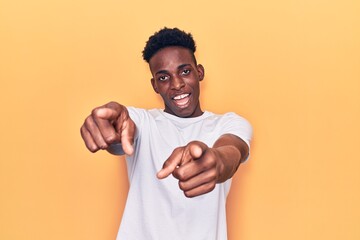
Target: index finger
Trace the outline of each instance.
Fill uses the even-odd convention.
[[[187,161],[183,161],[179,168],[175,169],[173,174],[175,178],[180,179],[178,180],[184,181],[195,176],[204,171],[207,169],[207,165],[206,167],[201,160],[205,155],[208,148],[206,144],[203,143],[198,141],[194,141],[194,142],[189,143],[186,148],[187,149],[184,154],[183,159]]]
[[[119,114],[116,110],[108,108],[102,107],[101,108],[95,109],[92,114],[94,120],[103,138],[107,144],[109,144],[120,141],[120,137],[119,133],[115,130],[114,121],[118,118]]]
[[[178,166],[181,162],[183,154],[184,148],[179,148],[175,149],[168,159],[164,162],[163,167],[157,174],[157,176],[160,180],[161,179],[168,177]]]

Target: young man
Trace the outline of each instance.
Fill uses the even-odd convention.
[[[202,110],[199,99],[200,91],[199,83],[204,79],[204,67],[196,62],[194,54],[196,47],[192,36],[176,28],[172,29],[164,28],[150,37],[143,52],[143,57],[149,64],[152,75],[151,83],[155,92],[161,95],[165,105],[164,110],[155,109],[147,110],[122,106],[114,101],[94,109],[81,128],[81,134],[88,149],[93,152],[103,149],[118,155],[126,154],[127,165],[130,187],[124,212],[117,239],[126,240],[185,240],[220,240],[227,239],[226,216],[225,204],[232,177],[238,167],[249,155],[249,144],[252,133],[251,125],[243,118],[233,113],[219,115]]]

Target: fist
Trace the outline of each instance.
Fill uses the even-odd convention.
[[[84,141],[86,146],[91,152],[95,152],[101,149],[107,149],[111,144],[116,143],[121,143],[124,151],[126,154],[130,155],[133,153],[133,149],[132,144],[133,144],[136,127],[134,123],[129,116],[127,109],[123,106],[115,102],[111,102],[100,107],[93,109],[91,114],[85,119],[84,124],[80,127],[81,135]]]
[[[215,187],[223,167],[218,155],[217,150],[213,148],[210,148],[205,144],[199,141],[193,141],[185,146],[176,148],[172,153],[168,159],[164,162],[163,167],[156,176],[160,179],[166,178],[171,174],[177,179],[179,180],[179,187],[187,197],[195,197],[212,191]]]

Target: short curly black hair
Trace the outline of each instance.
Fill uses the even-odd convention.
[[[173,46],[180,46],[189,49],[194,54],[196,50],[196,45],[194,40],[191,34],[178,29],[179,28],[169,28],[165,27],[151,36],[150,36],[148,40],[142,53],[145,61],[149,63],[150,60],[153,55],[160,50],[166,47]],[[196,62],[195,56],[194,59]]]

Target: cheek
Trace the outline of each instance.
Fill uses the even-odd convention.
[[[192,85],[193,91],[198,93],[200,90],[200,86],[199,81],[197,81]]]
[[[161,95],[165,95],[163,94],[167,91],[165,91],[163,86],[160,84],[155,84],[154,87],[154,91],[155,89],[157,93]]]
[[[160,91],[159,94],[163,99],[165,101],[169,101],[167,96],[166,92]]]

